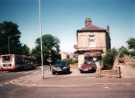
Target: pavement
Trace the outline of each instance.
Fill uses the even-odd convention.
[[[7,84],[11,84],[20,86],[33,87],[89,87],[95,85],[133,85],[135,84],[131,82],[134,81],[135,81],[134,77],[133,79],[123,79],[115,78],[101,77],[97,77],[97,74],[95,73],[82,74],[76,69],[72,70],[72,73],[71,74],[61,75],[52,75],[50,71],[47,68],[44,72],[44,80],[42,77],[42,73],[40,68],[31,72],[27,75],[25,75],[21,77],[19,77],[15,79],[13,79],[11,80],[3,83]]]
[[[80,80],[86,80],[85,79],[90,78],[91,79],[96,77],[96,73],[92,73],[82,74],[76,69],[73,69],[71,73],[69,74],[68,74],[52,75],[52,74],[49,69],[50,68],[46,68],[44,71],[44,80],[42,76],[41,68],[40,68],[34,71],[30,74],[22,77],[20,77],[16,79],[10,80],[12,81],[5,82],[6,84],[8,83],[22,86],[26,86],[30,87],[34,86],[39,87],[62,87],[67,86],[74,87],[78,86],[78,84],[76,84],[76,81],[79,81],[80,84]],[[73,77],[78,77],[77,80],[74,80],[74,84],[73,82],[67,82],[65,81],[69,81],[73,79],[76,79],[76,78]],[[82,85],[83,84],[85,83],[82,81]],[[83,78],[84,78],[84,79],[80,79]],[[65,84],[66,82],[66,85]]]

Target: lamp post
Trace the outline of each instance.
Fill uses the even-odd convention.
[[[12,37],[8,36],[8,54],[10,54],[10,38]]]
[[[10,54],[10,40],[11,36],[8,36],[7,39],[7,43],[8,47],[7,45],[8,50],[8,54]],[[4,34],[5,34],[6,31],[4,30],[3,29],[1,33]]]
[[[41,17],[41,0],[38,0],[38,4],[39,10],[38,9],[39,14],[38,12],[39,18],[39,25],[40,37],[41,35],[40,40],[40,44],[41,48],[40,46],[41,50],[41,62],[42,70],[41,68],[42,74],[42,79],[44,79],[44,71],[43,58],[43,48],[42,44],[43,46],[42,37],[42,30]]]

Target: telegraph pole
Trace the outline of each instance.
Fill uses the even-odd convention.
[[[41,0],[38,0],[38,5],[39,9],[38,13],[39,11],[38,15],[39,13],[39,24],[40,38],[40,44],[41,48],[40,46],[41,50],[41,63],[42,69],[41,67],[42,74],[41,76],[43,80],[44,78],[44,71],[43,58],[43,48],[42,35],[42,29],[41,16]]]

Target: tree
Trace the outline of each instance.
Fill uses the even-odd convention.
[[[0,24],[0,47],[1,45],[0,50],[2,53],[2,54],[6,54],[10,52],[11,53],[20,53],[21,46],[20,39],[21,33],[18,29],[18,25],[12,22],[9,22],[5,21],[1,23]]]
[[[24,45],[26,44],[23,45],[20,41],[21,33],[18,28],[19,26],[17,24],[10,21],[5,21],[1,23],[0,24],[0,53],[3,54],[9,54],[7,53],[16,54],[22,54],[27,55],[31,54],[29,53],[30,51],[28,47],[29,46]]]
[[[114,48],[109,50],[108,50],[103,58],[103,64],[105,69],[108,68],[106,69],[111,68],[112,68],[115,58],[116,57],[118,53],[116,49]]]
[[[123,46],[120,48],[119,49],[120,57],[123,57],[125,55],[129,55],[129,53],[128,49]]]
[[[132,51],[129,51],[129,53],[131,56],[135,56],[135,38],[130,38],[127,42],[128,44],[128,48]]]
[[[43,44],[43,50],[44,64],[47,63],[48,63],[48,58],[51,58],[52,59],[52,63],[53,62],[60,57],[59,53],[60,49],[59,48],[59,44],[60,42],[58,38],[52,35],[48,34],[42,36]],[[36,47],[32,50],[32,54],[35,58],[36,56],[36,58],[39,64],[41,62],[41,58],[40,57],[41,53],[40,46],[40,38],[37,38],[36,41]]]
[[[29,55],[30,55],[30,51],[29,47],[25,44],[23,45],[22,45],[21,49],[22,53],[20,54]]]
[[[128,45],[128,48],[131,49],[135,50],[135,38],[131,38],[127,41]]]

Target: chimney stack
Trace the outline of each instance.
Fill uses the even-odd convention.
[[[90,27],[92,23],[92,22],[91,18],[87,17],[86,16],[85,23],[85,27]]]

